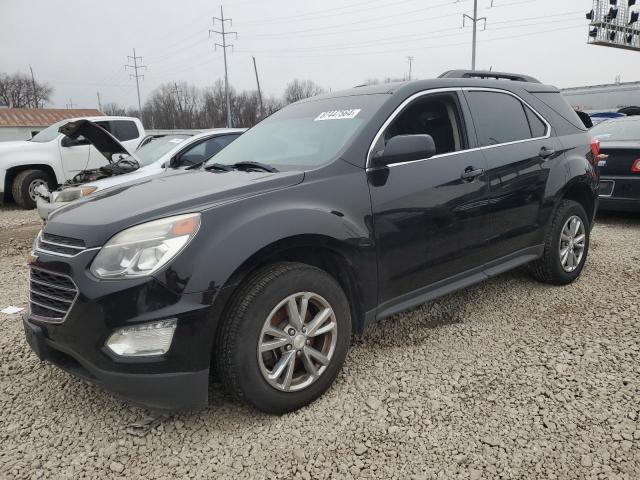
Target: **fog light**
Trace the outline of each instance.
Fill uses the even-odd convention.
[[[155,356],[165,354],[170,348],[176,326],[176,318],[118,329],[108,338],[106,345],[114,354],[121,356]]]

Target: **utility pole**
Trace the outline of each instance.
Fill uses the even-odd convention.
[[[485,17],[478,18],[478,0],[474,0],[474,10],[473,17],[463,13],[463,28],[465,25],[465,20],[468,19],[473,23],[473,30],[472,53],[472,70],[476,71],[476,59],[477,37],[477,26],[478,22],[484,22],[484,29],[486,29],[487,18]]]
[[[252,57],[253,61],[253,64],[256,78],[258,93],[260,109],[259,118],[261,118],[264,114],[263,102],[262,97],[261,91],[258,74],[257,69],[255,56]]]
[[[176,95],[176,99],[178,107],[179,115],[179,119],[178,117],[179,122],[177,122],[177,128],[184,128],[183,121],[184,117],[184,113],[182,103],[180,96],[181,92],[178,86],[177,82],[174,81],[174,87]]]
[[[36,86],[32,66],[31,68],[31,64],[29,67],[30,68],[32,83],[34,106],[35,109],[39,108],[39,102],[38,102]]]
[[[102,107],[100,95],[99,91],[98,90],[97,94],[98,110],[102,111]]]
[[[70,103],[66,104],[66,108],[69,109],[73,109],[75,105],[74,104],[71,98],[69,98],[69,102]]]
[[[409,69],[408,80],[411,81],[412,77],[412,65],[414,58],[413,56],[407,56],[408,63],[409,65]]]
[[[130,74],[130,79],[135,78],[136,82],[137,92],[137,96],[139,109],[139,113],[141,120],[143,116],[142,112],[140,92],[139,85],[139,80],[140,78],[144,79],[144,75],[138,74],[138,70],[143,69],[146,71],[147,67],[138,63],[142,61],[142,57],[136,55],[135,47],[133,50],[133,56],[127,56],[127,62],[133,61],[133,66],[128,63],[124,65],[125,69],[130,68],[134,70],[134,73]]]
[[[233,48],[233,44],[227,44],[226,39],[227,35],[235,35],[236,40],[238,35],[237,32],[229,32],[225,31],[225,22],[229,22],[230,26],[232,26],[232,19],[224,19],[223,8],[222,5],[220,8],[221,16],[212,18],[214,27],[217,19],[221,25],[221,31],[213,30],[209,30],[209,37],[212,33],[221,35],[222,44],[216,43],[214,45],[214,50],[221,46],[224,56],[225,78],[225,91],[227,111],[227,127],[232,127],[231,110],[230,96],[228,78],[227,53],[227,48]]]

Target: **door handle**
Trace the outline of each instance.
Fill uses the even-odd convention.
[[[550,149],[546,147],[542,147],[539,153],[540,157],[545,160],[549,158],[555,154],[556,153],[554,149]]]
[[[461,178],[464,180],[471,181],[478,177],[484,173],[484,169],[474,169],[474,167],[470,166],[468,166],[461,175]]]

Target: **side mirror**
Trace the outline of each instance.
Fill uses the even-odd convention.
[[[373,167],[384,167],[391,164],[419,160],[430,158],[436,154],[436,148],[434,140],[430,135],[424,134],[417,134],[413,135],[398,135],[391,138],[387,143],[384,150],[379,156],[372,158],[371,162]]]
[[[61,144],[62,147],[73,147],[77,146],[86,145],[89,143],[83,136],[80,136],[74,139],[66,136],[65,135],[62,139]]]

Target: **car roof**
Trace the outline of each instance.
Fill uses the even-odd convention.
[[[506,80],[467,78],[438,78],[432,79],[411,81],[359,86],[349,89],[316,96],[300,101],[303,102],[309,102],[326,99],[351,96],[383,94],[392,95],[399,94],[404,96],[430,89],[449,88],[459,88],[468,87],[501,89],[516,92],[523,90],[530,92],[548,92],[559,93],[559,90],[553,86],[530,82]]]

